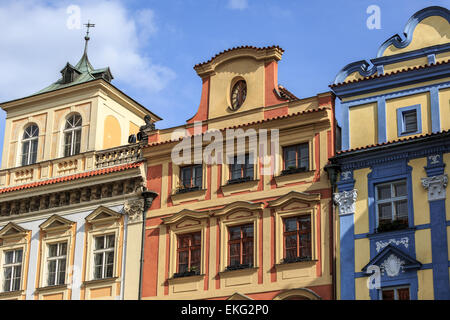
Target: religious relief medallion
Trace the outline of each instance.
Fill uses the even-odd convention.
[[[406,263],[392,253],[381,265],[382,273],[386,272],[389,277],[393,277],[398,276],[400,272],[402,267],[402,266]]]
[[[144,202],[143,198],[138,200],[129,200],[125,202],[124,207],[124,211],[128,216],[130,222],[137,222],[142,220],[142,216],[144,208]]]

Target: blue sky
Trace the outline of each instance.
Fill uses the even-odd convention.
[[[339,1],[323,0],[310,1],[302,0],[220,0],[114,1],[100,0],[95,2],[86,0],[54,1],[19,0],[15,2],[0,0],[0,71],[0,101],[6,101],[32,94],[58,79],[60,71],[68,60],[74,65],[82,55],[84,29],[68,29],[68,6],[75,5],[81,9],[80,16],[83,24],[89,19],[97,25],[92,31],[89,52],[90,61],[95,68],[110,66],[115,78],[112,83],[165,120],[157,123],[157,129],[182,124],[196,113],[200,101],[201,81],[192,68],[195,64],[208,60],[217,53],[234,46],[247,45],[259,46],[278,45],[286,50],[279,64],[279,82],[300,98],[312,96],[329,90],[328,86],[341,68],[353,61],[374,58],[381,43],[394,34],[403,32],[404,26],[412,14],[425,7],[433,5],[448,6],[449,1],[403,0],[343,0]],[[381,29],[368,30],[366,24],[369,15],[366,11],[370,5],[378,5],[381,11]],[[5,114],[0,110],[0,158],[2,150]]]

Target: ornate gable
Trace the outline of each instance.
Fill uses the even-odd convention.
[[[385,248],[378,253],[362,270],[362,271],[367,273],[368,266],[375,265],[379,267],[383,276],[391,277],[395,277],[408,270],[420,268],[422,264],[403,251],[395,247],[390,244],[388,244]]]

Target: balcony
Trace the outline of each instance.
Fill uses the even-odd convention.
[[[137,162],[143,159],[142,156],[141,145],[137,144],[128,145],[97,151],[91,151],[68,157],[42,161],[31,165],[0,170],[0,188],[16,186],[38,181],[56,178],[108,167]]]

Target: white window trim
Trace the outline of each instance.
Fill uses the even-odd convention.
[[[115,233],[104,233],[106,234],[93,236],[93,240],[92,245],[93,245],[92,256],[92,273],[91,275],[93,280],[98,280],[112,278],[106,276],[106,253],[113,252],[114,259],[113,263],[113,267],[112,276],[113,278],[115,275],[115,268],[117,252],[116,253],[117,241],[117,237]],[[114,247],[110,248],[112,247],[101,249],[95,249],[95,246],[96,238],[103,237],[104,239],[104,244],[106,244],[107,238],[108,237],[112,235],[114,235]],[[101,278],[95,278],[95,255],[97,254],[102,254],[102,274]]]
[[[52,286],[63,285],[67,283],[67,278],[68,276],[67,271],[68,263],[68,259],[70,256],[70,249],[69,251],[70,244],[68,240],[64,241],[60,241],[56,242],[46,243],[46,250],[45,269],[43,283],[47,286]],[[48,281],[48,277],[49,271],[48,266],[48,262],[52,260],[56,260],[57,261],[56,266],[56,270],[58,270],[59,265],[59,261],[63,259],[67,260],[66,261],[65,273],[64,280],[63,284],[59,284],[57,283],[53,284],[49,284]],[[66,254],[63,256],[49,257],[49,247],[52,245],[57,245],[59,250],[59,245],[65,243],[66,245]],[[56,272],[55,282],[58,282],[58,272]]]
[[[376,228],[378,228],[379,224],[379,213],[378,204],[386,203],[390,203],[392,204],[397,201],[406,200],[407,202],[407,207],[409,202],[408,198],[408,188],[407,179],[399,179],[401,180],[397,180],[389,182],[377,184],[375,186],[375,199],[376,221]],[[378,200],[378,187],[390,185],[391,189],[391,197],[393,194],[393,185],[400,182],[404,182],[406,186],[406,192],[407,194],[404,196],[396,197],[392,197],[388,199]],[[391,205],[391,218],[393,222],[394,220],[394,205]],[[408,207],[408,224],[409,222],[409,209]]]

